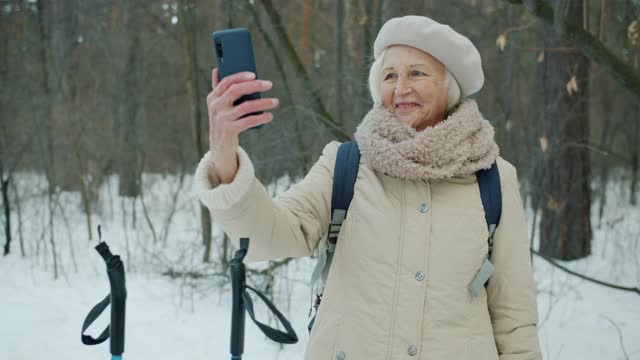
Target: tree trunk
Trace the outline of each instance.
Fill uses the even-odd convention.
[[[4,214],[5,240],[4,255],[9,254],[11,241],[11,208],[8,194],[11,175],[10,165],[5,164],[3,157],[9,153],[9,136],[7,126],[7,119],[5,115],[5,101],[8,90],[8,87],[4,86],[0,89],[0,154],[0,177]],[[8,29],[4,25],[9,22],[3,18],[4,14],[0,14],[0,54],[2,54],[2,64],[9,63],[8,48]],[[0,66],[0,84],[7,84],[6,80],[8,71],[6,65]]]
[[[565,40],[561,40],[553,27],[549,23],[538,22],[538,38],[542,48],[563,50],[545,50],[544,61],[538,63],[538,89],[542,90],[541,109],[542,138],[544,157],[542,189],[541,193],[540,252],[545,255],[564,260],[578,259],[589,255],[591,251],[590,194],[590,164],[589,155],[586,145],[589,137],[588,106],[588,76],[589,60]],[[582,25],[583,4],[582,0],[569,0],[568,4],[567,19]]]
[[[631,151],[631,175],[630,196],[629,203],[634,206],[637,204],[637,186],[639,178],[639,171],[640,161],[639,157],[640,149],[638,142],[640,139],[640,123],[635,121],[634,125],[633,136],[635,140],[632,142]],[[640,107],[637,102],[634,107],[635,107],[635,114],[638,114],[640,110]]]
[[[635,206],[637,203],[637,199],[636,195],[637,191],[637,186],[640,176],[639,177],[640,157],[640,121],[636,121],[634,124],[634,129],[630,135],[628,135],[634,139],[630,141],[631,147],[630,146],[631,154],[631,170],[632,174],[631,178],[630,199],[630,204]],[[633,67],[636,71],[640,70],[640,47],[636,43],[635,53],[632,57],[632,63]],[[635,110],[633,113],[638,114],[640,110],[640,106],[637,100],[633,106]]]
[[[54,98],[53,93],[57,98],[61,92],[56,80],[60,77],[51,74],[51,69],[55,74],[54,62],[52,59],[53,48],[49,26],[45,23],[45,19],[54,17],[53,11],[50,5],[45,6],[43,0],[37,1],[37,16],[39,35],[39,57],[42,74],[42,83],[43,97],[42,112],[38,115],[42,120],[43,127],[42,140],[46,149],[43,154],[46,157],[43,159],[45,171],[49,185],[49,192],[53,191],[56,182],[54,172],[57,167],[53,165],[55,160],[53,150],[54,127],[53,106]]]
[[[423,14],[425,9],[425,5],[423,1],[395,1],[387,0],[383,2],[382,7],[383,23],[390,19],[394,17],[400,17],[413,14],[418,15]]]
[[[49,18],[53,21],[60,20],[65,23],[64,19],[56,18],[64,16],[66,2],[62,1],[58,4],[45,7],[43,1],[38,1],[36,5],[38,9],[37,14],[40,42],[39,46],[40,62],[42,69],[42,75],[44,99],[43,112],[39,115],[44,117],[44,134],[41,133],[40,152],[48,182],[47,205],[49,220],[48,228],[54,268],[54,279],[58,278],[57,255],[55,245],[54,213],[53,196],[57,193],[59,184],[55,172],[60,172],[60,167],[54,165],[55,158],[53,151],[54,138],[53,131],[55,118],[53,108],[55,103],[59,104],[62,93],[60,85],[61,74],[56,71],[57,67],[55,65],[61,62],[60,57],[65,57],[57,49],[65,42],[57,35],[53,42],[50,34],[51,26],[45,23],[45,18]],[[57,61],[53,58],[55,54],[59,54]]]
[[[83,175],[81,178],[82,184],[81,195],[81,199],[82,205],[85,213],[85,217],[87,228],[89,242],[93,240],[92,231],[92,210],[91,185],[90,181],[85,181]]]
[[[1,169],[3,168],[2,164],[2,160],[0,159],[0,174],[2,198],[3,202],[3,206],[5,221],[5,236],[6,242],[5,242],[3,255],[7,256],[10,252],[11,236],[11,209],[9,201],[9,197],[8,193],[9,189],[9,177],[5,178],[5,174]]]
[[[19,194],[15,182],[10,182],[14,196],[14,202],[16,210],[17,220],[17,224],[18,236],[21,254],[22,258],[26,256],[26,253],[24,245],[24,236],[22,224],[23,224],[22,218],[21,205]]]
[[[382,5],[382,21],[385,22],[391,18],[398,16],[400,16],[402,4],[398,1],[385,1]]]
[[[8,194],[11,175],[10,170],[6,167],[2,156],[8,153],[7,145],[5,143],[5,139],[8,140],[8,130],[7,132],[4,112],[4,96],[0,100],[0,124],[2,132],[0,135],[0,150],[3,154],[0,158],[0,187],[2,194],[2,198],[4,213],[5,242],[4,251],[4,255],[10,254],[11,234],[11,208]],[[0,66],[0,83],[5,84],[6,73],[5,66]],[[5,54],[6,46],[6,36],[3,36],[0,51]],[[3,87],[1,95],[4,95],[5,88]],[[5,19],[0,19],[3,23]]]
[[[191,118],[193,142],[195,146],[195,160],[199,159],[205,152],[205,147],[203,143],[201,134],[202,122],[202,115],[200,103],[204,97],[200,92],[198,69],[199,69],[197,47],[193,46],[196,42],[196,27],[193,6],[189,0],[180,0],[178,4],[179,12],[179,21],[181,24],[183,39],[183,48],[185,61],[187,69],[186,73],[187,77],[186,82],[188,92]],[[211,217],[207,207],[200,204],[200,216],[202,231],[202,240],[205,250],[203,256],[203,262],[209,262],[212,238],[211,237]]]
[[[54,196],[57,196],[57,193],[53,192],[48,192],[48,200],[47,204],[48,206],[49,224],[48,228],[49,232],[49,240],[51,247],[51,251],[53,263],[54,277],[55,281],[58,277],[58,258],[56,249],[54,223]]]
[[[378,29],[374,28],[377,23],[375,19],[375,11],[374,2],[369,0],[363,0],[364,10],[364,16],[362,48],[362,60],[359,64],[355,64],[356,71],[360,72],[359,82],[363,85],[359,87],[361,100],[358,101],[356,108],[356,120],[359,120],[363,118],[369,109],[372,102],[370,98],[368,87],[364,84],[368,84],[369,65],[373,60],[373,43],[375,34],[377,34]]]
[[[54,192],[58,190],[71,191],[78,189],[77,174],[72,167],[74,163],[68,158],[71,140],[69,134],[67,116],[72,110],[68,101],[68,94],[74,91],[75,80],[69,63],[78,42],[74,41],[77,32],[78,23],[77,14],[77,4],[75,0],[61,0],[54,2],[37,1],[37,19],[40,41],[40,56],[43,82],[45,82],[42,111],[44,136],[46,144],[45,161],[48,168],[47,179],[51,184],[50,189]]]
[[[140,158],[137,132],[138,88],[135,74],[138,67],[137,53],[140,41],[139,27],[135,25],[139,22],[134,13],[134,2],[123,0],[118,3],[117,11],[113,13],[114,21],[122,30],[118,32],[117,37],[118,50],[116,59],[118,86],[117,112],[116,117],[119,142],[119,149],[116,162],[119,179],[119,195],[127,197],[136,197],[140,195],[141,177]]]
[[[618,107],[614,105],[613,98],[608,95],[614,88],[611,79],[603,79],[599,87],[600,93],[605,95],[601,98],[602,110],[602,114],[609,117],[609,121],[604,121],[600,134],[599,145],[605,149],[614,149],[615,139],[625,118],[619,116]],[[602,226],[602,219],[604,214],[604,210],[607,200],[607,189],[612,162],[612,158],[610,154],[605,153],[601,155],[601,160],[599,166],[599,178],[600,176],[599,186],[596,192],[599,196],[598,209],[598,226]]]
[[[312,0],[304,0],[303,8],[302,27],[300,42],[300,55],[302,63],[306,66],[309,66],[311,57],[310,48],[310,42],[311,22],[313,11]],[[249,4],[250,7],[254,5]]]

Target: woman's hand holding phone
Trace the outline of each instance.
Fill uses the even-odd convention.
[[[234,102],[244,95],[270,90],[272,86],[271,81],[255,80],[255,74],[250,72],[241,72],[227,76],[220,82],[217,67],[212,70],[212,92],[207,95],[207,104],[209,120],[209,131],[210,149],[213,155],[216,172],[222,183],[230,183],[234,178],[238,168],[237,149],[239,145],[239,134],[246,130],[261,124],[270,123],[274,116],[264,110],[269,110],[278,106],[278,98],[268,98],[246,101],[234,106]],[[258,111],[265,111],[261,114],[244,116]]]

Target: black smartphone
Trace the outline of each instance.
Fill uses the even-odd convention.
[[[227,29],[213,32],[212,36],[219,75],[219,81],[225,77],[239,72],[248,71],[255,73],[257,80],[258,76],[256,69],[254,54],[250,32],[245,28],[236,28],[232,29]],[[234,102],[234,106],[246,101],[260,99],[261,97],[259,91],[251,94],[243,96]],[[264,112],[260,111],[244,115],[246,116],[262,114]],[[265,124],[261,124],[250,129],[257,129],[262,128]]]

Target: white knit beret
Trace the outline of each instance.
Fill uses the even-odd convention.
[[[484,81],[480,53],[468,38],[460,34],[447,25],[441,24],[427,17],[410,15],[408,16],[392,18],[383,25],[378,34],[374,43],[374,59],[378,59],[382,53],[384,49],[392,45],[407,45],[421,50],[431,55],[445,65],[455,78],[460,86],[463,99],[476,92],[482,88]]]

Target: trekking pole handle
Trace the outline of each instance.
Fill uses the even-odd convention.
[[[245,266],[243,262],[247,252],[249,238],[241,238],[241,248],[237,250],[229,265],[232,288],[232,310],[231,333],[231,340],[230,347],[232,360],[241,360],[244,349],[245,319],[245,308],[242,295],[246,285],[246,277]]]

